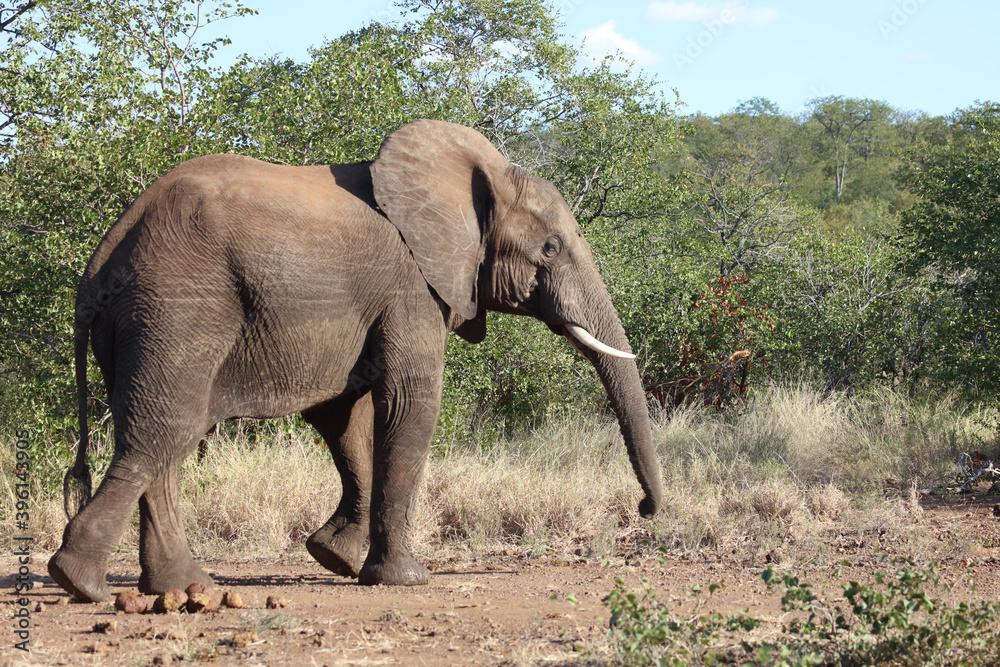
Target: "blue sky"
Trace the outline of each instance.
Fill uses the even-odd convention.
[[[646,73],[655,74],[666,91],[676,87],[687,113],[698,111],[713,115],[730,110],[743,100],[758,96],[774,101],[787,113],[798,114],[812,97],[835,95],[880,99],[899,109],[920,110],[935,115],[946,114],[980,100],[1000,101],[1000,50],[996,33],[1000,23],[1000,2],[983,0],[850,0],[829,1],[757,0],[702,0],[671,2],[627,0],[554,0],[561,11],[566,39],[593,57],[619,50]],[[246,5],[258,9],[259,15],[227,21],[218,28],[233,38],[235,44],[221,56],[220,65],[241,51],[257,57],[279,54],[299,60],[307,58],[307,48],[376,20],[391,21],[400,18],[392,0],[245,0]]]

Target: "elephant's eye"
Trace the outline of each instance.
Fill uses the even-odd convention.
[[[561,243],[558,237],[551,237],[545,241],[542,250],[544,256],[549,259],[555,258],[561,252]]]

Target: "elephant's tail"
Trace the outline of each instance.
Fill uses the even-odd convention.
[[[90,329],[90,322],[78,313],[76,318],[74,339],[75,343],[75,371],[78,403],[79,439],[75,463],[67,472],[64,479],[64,509],[69,520],[91,499],[92,483],[87,457],[89,446],[89,436],[87,402],[87,358]]]

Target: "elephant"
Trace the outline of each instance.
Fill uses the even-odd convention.
[[[140,591],[153,594],[211,580],[192,557],[179,515],[179,466],[215,423],[234,417],[273,418],[300,412],[329,444],[344,487],[336,514],[307,541],[308,552],[330,571],[357,577],[360,584],[417,585],[429,582],[429,572],[409,551],[414,500],[436,426],[442,393],[445,345],[452,332],[475,344],[484,341],[489,311],[536,317],[592,362],[608,396],[643,494],[639,514],[652,517],[663,504],[662,482],[642,383],[624,330],[576,220],[555,186],[509,162],[484,136],[470,128],[442,121],[416,120],[387,135],[373,161],[325,166],[282,166],[232,154],[195,157],[173,168],[143,192],[104,235],[77,286],[74,337],[80,436],[76,463],[67,474],[67,489],[76,479],[87,489],[64,530],[61,545],[47,565],[58,585],[82,600],[99,601],[108,597],[107,565],[137,502],[140,510]],[[87,465],[87,353],[91,347],[107,387],[114,428],[114,455],[104,478],[91,498]],[[366,538],[371,542],[363,564],[360,554]]]

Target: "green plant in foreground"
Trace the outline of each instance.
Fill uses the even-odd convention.
[[[782,575],[785,591],[782,601],[784,611],[808,613],[807,619],[796,616],[783,630],[791,639],[790,644],[824,660],[816,664],[862,665],[993,665],[1000,662],[1000,639],[997,634],[997,614],[1000,610],[1000,601],[961,602],[953,607],[930,594],[935,591],[950,592],[951,585],[941,582],[936,565],[931,563],[921,567],[909,559],[893,559],[892,564],[899,567],[891,576],[880,569],[873,574],[874,585],[849,581],[844,588],[844,598],[850,606],[849,611],[816,598],[806,585],[790,574]],[[776,576],[770,568],[761,575],[769,585]],[[974,594],[975,588],[970,575],[970,589]]]
[[[615,588],[602,601],[611,610],[610,626],[612,639],[622,665],[669,665],[712,664],[729,661],[725,652],[719,646],[721,637],[740,631],[747,632],[757,627],[761,622],[746,615],[744,610],[728,617],[717,613],[702,613],[707,599],[702,597],[703,589],[698,585],[691,586],[684,598],[670,598],[666,603],[658,602],[647,580],[643,578],[643,590],[637,592],[626,588],[622,578],[615,578]],[[709,597],[721,588],[722,583],[714,582],[707,587]],[[687,602],[689,606],[685,613],[684,607]]]
[[[842,598],[850,605],[846,609],[813,592],[813,585],[788,572],[779,576],[770,567],[761,574],[770,589],[779,579],[784,587],[782,608],[792,619],[782,626],[779,639],[764,642],[748,639],[745,634],[761,625],[761,621],[747,615],[745,609],[735,614],[704,613],[703,588],[694,585],[685,598],[694,603],[691,613],[682,612],[685,600],[658,602],[646,579],[640,592],[627,589],[619,578],[604,602],[611,612],[610,632],[620,665],[653,665],[730,664],[796,667],[809,665],[870,666],[938,665],[971,667],[1000,664],[999,601],[961,602],[952,606],[931,595],[935,591],[949,592],[952,586],[941,583],[935,563],[920,567],[911,560],[893,560],[898,568],[892,576],[878,569],[871,585],[850,580],[845,586]],[[709,596],[722,586],[715,582],[708,589]]]

